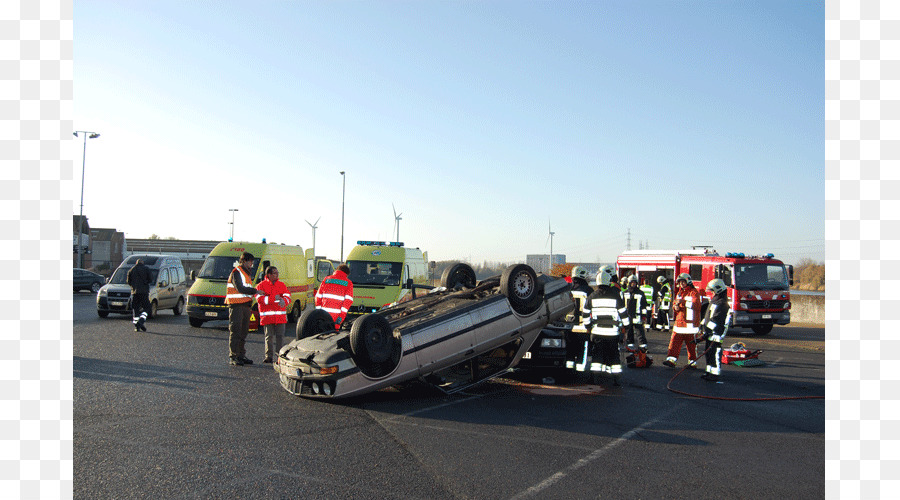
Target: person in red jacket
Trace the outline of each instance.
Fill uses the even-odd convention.
[[[272,363],[274,358],[278,353],[283,343],[285,328],[287,321],[287,305],[291,300],[291,296],[285,284],[278,279],[280,271],[274,266],[269,266],[265,271],[265,279],[256,286],[257,292],[256,298],[259,310],[259,324],[264,328],[265,350],[265,358],[263,363]]]
[[[666,359],[663,364],[667,366],[674,367],[681,350],[682,342],[686,345],[688,356],[688,367],[695,368],[697,358],[695,336],[700,332],[701,308],[701,300],[699,292],[693,285],[690,275],[682,272],[676,279],[676,285],[678,289],[673,305],[675,321],[673,332],[671,336]]]
[[[323,309],[331,315],[335,323],[335,328],[338,329],[346,317],[348,311],[353,301],[353,284],[348,277],[350,270],[346,264],[340,264],[334,274],[329,276],[323,280],[315,296],[315,307],[318,309]]]

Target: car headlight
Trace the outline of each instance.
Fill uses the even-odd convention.
[[[544,338],[541,342],[541,347],[550,348],[561,348],[565,346],[564,340],[560,338]]]
[[[107,296],[107,289],[105,288],[101,288],[98,293],[99,296]]]

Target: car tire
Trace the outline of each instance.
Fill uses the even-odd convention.
[[[157,315],[158,311],[158,304],[155,300],[151,302],[150,306],[150,310],[148,311],[148,315],[147,319],[149,319],[153,318]]]
[[[456,263],[446,268],[442,274],[441,281],[441,286],[451,290],[460,285],[464,288],[470,289],[475,287],[477,282],[476,275],[473,269],[468,264],[462,263]]]
[[[331,331],[335,331],[333,319],[329,313],[322,309],[317,309],[313,308],[306,311],[301,315],[297,322],[296,329],[296,339],[298,340],[315,335]]]
[[[299,301],[295,301],[292,306],[291,311],[288,316],[288,322],[293,323],[297,323],[302,313],[301,307]]]
[[[517,313],[525,315],[531,314],[538,310],[543,300],[543,285],[537,279],[537,275],[530,266],[522,264],[507,267],[501,275],[500,286],[501,292],[506,296],[512,307]]]
[[[102,284],[98,282],[95,282],[91,284],[91,286],[90,290],[94,293],[97,294],[102,286]]]
[[[191,327],[199,328],[202,326],[205,321],[202,319],[193,317],[189,317],[189,323]]]
[[[100,318],[107,318],[109,314],[109,312],[107,311],[97,310],[97,313]]]
[[[770,325],[754,325],[750,328],[758,335],[767,335],[773,329],[773,325],[769,324]]]
[[[398,366],[402,351],[402,341],[394,332],[388,320],[384,317],[376,313],[362,315],[354,321],[350,333],[350,344],[354,361],[364,375],[373,378],[380,378],[388,375]]]
[[[183,299],[179,298],[176,304],[173,308],[173,314],[177,316],[181,315],[184,311],[185,304]]]

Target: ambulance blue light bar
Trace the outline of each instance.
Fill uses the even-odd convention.
[[[389,246],[394,247],[403,247],[405,243],[401,242],[391,242],[390,241]]]
[[[358,245],[373,246],[382,246],[386,245],[386,242],[382,241],[365,241],[361,240],[356,242]]]

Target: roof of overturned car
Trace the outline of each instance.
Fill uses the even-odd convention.
[[[418,378],[431,381],[448,392],[459,390],[506,371],[518,362],[545,325],[562,317],[574,307],[569,286],[564,280],[536,274],[528,265],[520,264],[508,267],[501,275],[477,282],[472,267],[459,263],[447,268],[442,277],[442,287],[403,303],[357,318],[349,329],[335,330],[330,315],[319,309],[307,310],[297,323],[297,339],[280,349],[276,367],[282,387],[293,394],[310,397],[345,397],[363,394]]]

